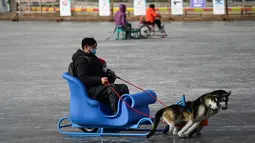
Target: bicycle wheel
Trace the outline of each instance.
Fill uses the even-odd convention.
[[[141,38],[148,38],[150,35],[150,30],[149,26],[145,25],[142,25],[140,28],[140,34]]]

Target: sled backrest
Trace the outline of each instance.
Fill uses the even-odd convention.
[[[69,86],[70,92],[70,104],[72,104],[79,107],[79,104],[82,108],[82,106],[86,106],[86,104],[85,104],[86,102],[88,106],[97,107],[99,103],[98,101],[91,99],[88,95],[87,91],[85,87],[81,82],[80,80],[72,76],[67,72],[65,73],[64,73],[62,77],[67,80]]]

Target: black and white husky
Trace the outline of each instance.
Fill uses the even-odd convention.
[[[156,129],[161,118],[169,125],[169,131],[176,135],[176,134],[181,137],[187,137],[194,133],[193,131],[199,133],[201,129],[202,128],[198,128],[198,126],[201,122],[202,121],[209,118],[219,112],[220,108],[224,110],[228,108],[227,107],[228,98],[231,93],[231,91],[227,92],[223,90],[218,90],[202,95],[194,101],[190,101],[186,102],[186,106],[184,107],[180,105],[176,105],[176,104],[163,108],[158,111],[157,112],[155,116],[155,121],[153,127],[151,131],[147,136],[147,138],[151,137],[154,133]],[[183,122],[187,122],[185,126],[179,131],[179,130],[175,125],[182,123]]]

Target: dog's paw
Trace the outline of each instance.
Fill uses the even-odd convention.
[[[171,129],[169,130],[167,131],[171,133],[174,131]]]
[[[178,133],[178,131],[173,131],[173,135],[177,135]]]
[[[177,135],[182,138],[183,137],[183,133],[179,132],[178,131]]]

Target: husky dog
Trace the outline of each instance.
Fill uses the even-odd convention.
[[[169,131],[172,132],[172,130],[174,135],[178,134],[178,136],[183,137],[188,137],[193,130],[197,129],[197,128],[201,121],[205,120],[219,112],[220,108],[225,109],[227,108],[227,103],[228,97],[231,93],[232,92],[227,92],[223,90],[218,90],[202,95],[194,101],[190,101],[186,102],[186,106],[184,107],[180,105],[172,105],[165,108],[160,109],[156,114],[155,117],[155,121],[153,127],[151,131],[147,136],[147,138],[151,137],[154,133],[156,129],[161,118],[170,126]],[[178,128],[174,125],[179,124],[183,122],[187,122],[185,126],[179,131],[178,132]],[[222,100],[226,101],[224,105],[223,106],[220,104]]]
[[[226,110],[228,107],[228,99],[231,93],[231,91],[225,92],[227,91],[221,90],[217,90],[213,92],[215,93],[219,93],[217,94],[219,98],[220,107],[222,110]],[[196,127],[198,128],[194,130],[188,135],[191,136],[196,133],[197,135],[201,135],[201,133],[200,133],[203,128],[203,126],[198,126],[200,127]],[[220,110],[215,111],[217,112],[209,111],[211,112],[211,116],[212,116],[219,112]]]

